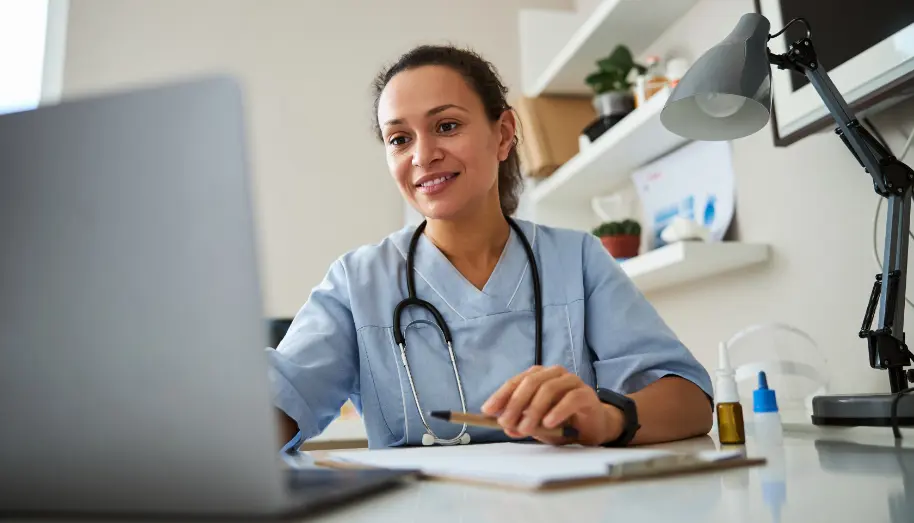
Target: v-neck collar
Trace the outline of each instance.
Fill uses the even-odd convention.
[[[421,298],[422,292],[434,292],[463,318],[468,318],[506,311],[523,278],[527,272],[526,267],[528,262],[525,250],[513,227],[509,227],[509,238],[495,267],[482,290],[475,287],[423,233],[416,245],[415,263],[417,296]],[[407,256],[408,245],[415,228],[409,227],[396,243],[404,258]],[[532,245],[532,230],[534,226],[528,222],[516,221]]]

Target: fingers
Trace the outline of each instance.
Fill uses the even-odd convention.
[[[505,428],[503,431],[505,434],[511,438],[518,439],[524,438],[527,437],[519,432]]]
[[[542,423],[545,428],[554,428],[564,423],[582,408],[591,405],[588,396],[594,394],[593,391],[585,387],[586,388],[577,388],[565,394],[548,412],[543,419]]]
[[[547,380],[541,383],[529,404],[522,411],[522,415],[517,430],[526,435],[534,435],[540,429],[543,418],[550,410],[556,404],[565,396],[575,389],[585,385],[575,374],[565,373],[558,377]]]
[[[520,439],[531,437],[541,442],[553,445],[564,445],[575,442],[571,438],[567,438],[562,436],[558,436],[548,431],[541,429],[531,435],[526,435],[519,432],[508,429],[504,429],[503,432],[511,438]]]
[[[566,374],[567,370],[560,366],[556,366],[538,370],[524,376],[516,386],[507,403],[498,418],[499,424],[503,427],[517,431],[520,418],[543,383]]]
[[[507,381],[494,393],[490,397],[481,407],[482,412],[487,415],[494,416],[502,412],[505,406],[519,383],[527,376],[543,369],[543,366],[532,366],[523,372],[513,377]]]
[[[567,445],[575,442],[573,439],[561,436],[556,436],[551,434],[545,435],[542,433],[535,433],[531,436],[537,440],[544,443],[557,446]]]

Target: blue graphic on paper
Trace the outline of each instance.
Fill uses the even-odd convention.
[[[705,205],[703,225],[709,228],[712,224],[714,222],[715,214],[716,197],[712,194],[710,194]]]
[[[694,219],[694,201],[695,199],[693,195],[688,195],[676,204],[664,207],[658,210],[653,216],[654,245],[658,247],[662,246],[666,243],[661,239],[660,235],[662,231],[675,217],[679,216],[688,219]]]

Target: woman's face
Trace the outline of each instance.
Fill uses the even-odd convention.
[[[446,66],[423,66],[399,73],[390,80],[380,96],[377,116],[386,150],[389,170],[407,201],[422,214],[431,219],[453,219],[486,203],[498,203],[498,166],[509,154],[514,137],[515,125],[513,114],[506,110],[494,124],[488,119],[480,98],[459,73]]]

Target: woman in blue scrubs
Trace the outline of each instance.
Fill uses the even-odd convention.
[[[506,217],[516,211],[521,184],[516,146],[517,121],[505,98],[506,90],[491,64],[472,52],[451,47],[423,46],[410,51],[378,76],[375,85],[376,130],[385,147],[388,168],[404,199],[428,220],[415,245],[414,294],[437,309],[453,340],[451,353],[433,314],[423,307],[405,307],[398,326],[393,324],[393,311],[407,295],[407,256],[416,227],[409,226],[372,245],[344,254],[330,268],[323,282],[314,289],[278,348],[268,350],[275,405],[280,410],[285,441],[300,431],[300,440],[316,436],[333,420],[348,397],[362,414],[371,448],[427,444],[432,442],[488,442],[530,437],[557,445],[573,440],[542,435],[543,428],[569,424],[578,430],[574,442],[590,445],[663,442],[708,433],[712,420],[710,377],[658,315],[599,242],[590,233],[554,228],[516,219],[516,224],[531,248],[541,283],[542,317],[542,362],[535,366],[534,272],[519,234]],[[429,411],[460,411],[495,415],[504,430],[464,427],[429,417]],[[397,338],[399,328],[405,342],[406,367]]]

